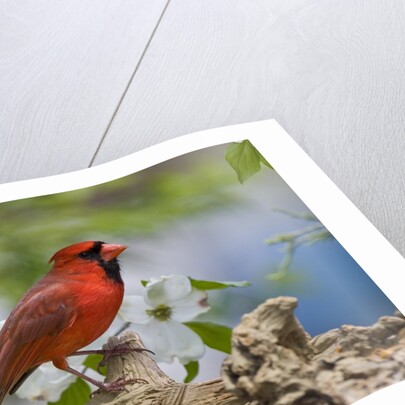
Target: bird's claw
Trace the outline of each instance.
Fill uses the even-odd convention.
[[[99,388],[95,391],[90,394],[90,398],[104,391],[107,392],[116,392],[129,391],[126,387],[127,385],[131,385],[137,383],[144,383],[148,384],[149,383],[145,379],[139,378],[126,379],[125,377],[121,377],[116,380],[112,382],[106,383],[100,383]]]
[[[134,348],[126,345],[126,344],[116,345],[113,349],[104,349],[100,351],[100,354],[103,354],[103,358],[99,363],[97,367],[97,370],[99,373],[101,368],[106,366],[106,363],[111,356],[117,355],[128,354],[134,352],[146,352],[150,353],[154,355],[155,353],[150,350],[143,348]]]

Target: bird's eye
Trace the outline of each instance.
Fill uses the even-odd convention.
[[[86,258],[90,257],[90,256],[89,252],[81,252],[79,255],[79,257],[84,258]]]

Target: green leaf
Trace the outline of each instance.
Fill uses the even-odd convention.
[[[106,367],[102,367],[101,366],[100,371],[98,371],[97,367],[100,362],[102,361],[103,357],[103,355],[95,354],[86,357],[85,362],[84,360],[83,365],[93,370],[100,372],[101,374],[105,376],[106,374]]]
[[[198,361],[192,361],[185,365],[184,366],[185,370],[186,368],[187,374],[187,375],[184,380],[184,383],[188,383],[192,381],[198,374],[199,370],[199,365]]]
[[[201,290],[206,290],[225,289],[231,287],[244,287],[249,286],[252,284],[247,281],[223,281],[223,282],[203,280],[196,280],[189,277],[191,284],[192,287]]]
[[[261,163],[262,163],[271,168],[271,166],[253,145],[247,139],[240,143],[231,143],[228,147],[225,153],[225,159],[235,171],[237,174],[239,182],[242,183],[254,174],[260,171]]]
[[[141,283],[143,287],[146,287],[147,283],[148,285],[148,280],[141,280]]]
[[[81,379],[77,379],[74,383],[69,386],[62,394],[60,399],[56,402],[48,402],[48,405],[71,405],[73,404],[78,405],[82,405],[86,404],[89,400],[90,393],[91,391],[89,386]]]
[[[204,344],[213,349],[221,351],[227,353],[231,353],[231,341],[232,329],[229,327],[208,322],[185,322],[184,324],[200,336]]]

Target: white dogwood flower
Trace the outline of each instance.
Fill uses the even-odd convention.
[[[156,355],[157,361],[171,363],[176,356],[183,365],[203,357],[205,347],[200,337],[181,322],[190,321],[200,314],[208,311],[210,308],[207,302],[207,292],[192,288],[190,280],[182,275],[171,275],[151,279],[146,285],[143,296],[125,296],[119,314],[126,322],[136,324],[135,330],[141,337],[146,348],[152,350]]]

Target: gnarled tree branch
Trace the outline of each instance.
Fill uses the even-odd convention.
[[[128,354],[111,356],[107,361],[107,375],[106,382],[111,382],[123,377],[128,380],[141,378],[146,381],[127,385],[127,392],[116,393],[102,392],[97,393],[88,403],[88,405],[128,405],[181,405],[185,404],[196,405],[208,404],[213,405],[245,405],[248,401],[241,400],[226,391],[220,378],[202,383],[187,384],[175,382],[162,372],[148,352],[134,352]],[[118,337],[111,337],[103,349],[112,349],[118,346],[125,345],[134,348],[144,348],[143,344],[136,333],[129,331]]]
[[[379,319],[377,323],[369,327],[359,327],[346,325],[313,338],[308,335],[293,315],[298,300],[290,297],[280,297],[268,300],[251,313],[243,317],[241,323],[234,330],[232,340],[232,355],[223,363],[222,376],[226,388],[240,398],[248,400],[256,400],[263,405],[347,405],[381,388],[405,379],[405,319],[399,316],[386,316]]]
[[[401,316],[385,316],[369,327],[343,326],[313,338],[308,335],[294,316],[297,300],[290,297],[280,297],[266,301],[251,313],[244,316],[240,324],[234,330],[232,340],[232,353],[224,362],[222,369],[222,378],[196,384],[177,383],[164,374],[146,351],[110,357],[107,362],[108,374],[106,381],[113,381],[122,377],[129,379],[144,378],[148,383],[141,382],[128,386],[128,392],[114,393],[100,392],[87,405],[117,405],[132,404],[155,405],[348,405],[381,388],[405,379],[405,319]],[[143,347],[139,338],[134,332],[128,332],[117,338],[111,338],[104,348],[109,349],[125,344],[135,348]]]

